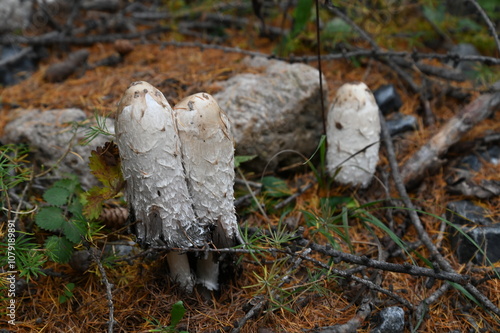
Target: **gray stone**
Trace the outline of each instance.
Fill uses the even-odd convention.
[[[32,7],[32,1],[20,0],[2,0],[0,7],[0,32],[8,32],[20,29],[24,29],[28,26]]]
[[[418,121],[416,117],[412,115],[404,115],[398,112],[389,117],[386,122],[390,135],[392,136],[403,133],[409,131],[415,131],[418,127]]]
[[[288,151],[292,150],[309,158],[316,149],[323,131],[319,81],[319,74],[316,68],[303,64],[289,64],[285,62],[260,58],[246,58],[245,62],[254,67],[263,67],[262,74],[253,74],[247,73],[238,75],[220,84],[223,90],[214,95],[221,108],[225,111],[233,124],[232,128],[236,144],[236,155],[257,155],[258,157],[244,165],[261,171],[269,163],[268,170],[273,170],[279,165],[288,165],[304,159],[297,154]],[[324,85],[325,108],[328,104],[326,85]]]
[[[85,137],[89,127],[95,123],[87,122],[81,126],[73,126],[78,123],[82,124],[87,118],[85,113],[78,109],[61,109],[45,111],[35,110],[18,110],[12,120],[4,127],[4,136],[1,141],[6,144],[10,143],[25,144],[29,145],[34,155],[34,160],[46,169],[56,165],[52,173],[56,177],[60,178],[67,174],[76,174],[79,178],[83,188],[87,189],[96,184],[97,180],[90,172],[88,165],[90,154],[97,146],[101,146],[112,139],[100,136],[93,140],[90,145],[84,146],[79,144]],[[114,131],[112,121],[107,121],[108,130]],[[70,146],[72,150],[60,161],[58,161],[66,152]]]
[[[500,145],[496,145],[489,148],[484,152],[481,155],[485,160],[492,164],[496,166],[500,164]]]
[[[475,205],[470,201],[460,201],[450,202],[447,206],[446,219],[452,223],[452,226],[448,225],[448,234],[450,238],[451,245],[460,263],[466,263],[470,261],[477,264],[488,264],[486,258],[493,263],[500,260],[500,225],[490,218],[491,214],[485,209]],[[476,243],[485,254],[485,255],[477,248]],[[464,233],[474,241],[474,243],[467,238]]]
[[[380,324],[370,332],[373,333],[399,333],[404,332],[404,327],[405,323],[404,316],[405,314],[403,309],[399,307],[388,307],[381,310],[378,316]]]
[[[381,86],[373,92],[373,94],[379,107],[381,112],[385,115],[395,111],[399,111],[399,110],[403,104],[400,96],[392,84],[390,84]]]
[[[451,165],[448,170],[447,175],[445,179],[448,185],[447,190],[453,194],[461,194],[468,197],[473,197],[481,199],[488,199],[500,195],[500,179],[483,179],[479,181],[473,179],[477,173],[489,173],[489,170],[484,170],[491,167],[487,164],[483,164],[483,160],[494,165],[498,165],[500,157],[500,146],[494,145],[489,147],[485,146],[479,147],[475,149],[474,153],[467,155]]]

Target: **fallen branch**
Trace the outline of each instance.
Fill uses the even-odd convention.
[[[485,94],[479,97],[475,100],[464,107],[457,115],[452,118],[442,127],[440,131],[431,138],[427,144],[414,154],[410,158],[402,168],[401,173],[402,178],[407,187],[411,188],[418,184],[422,179],[426,172],[443,163],[439,159],[450,147],[461,139],[463,135],[484,119],[500,108],[500,92],[497,92]],[[500,81],[492,85],[496,89],[500,89]]]
[[[164,32],[172,30],[169,26],[160,26],[162,27],[157,27],[144,31],[135,33],[115,34],[94,35],[88,36],[69,36],[62,33],[56,33],[52,32],[39,36],[29,37],[9,34],[0,37],[0,45],[19,44],[36,45],[45,46],[58,44],[75,45],[92,45],[98,43],[111,43],[119,39],[140,39],[150,35]]]
[[[231,333],[239,333],[241,329],[246,323],[249,320],[257,316],[261,313],[268,302],[265,298],[259,295],[253,298],[253,299],[255,303],[252,308],[248,311],[244,317],[239,320],[236,327],[231,330]]]
[[[109,312],[108,329],[108,333],[113,333],[113,327],[115,322],[114,317],[114,306],[112,293],[112,289],[113,285],[108,281],[107,277],[106,272],[100,261],[96,248],[91,248],[89,244],[87,247],[90,253],[93,260],[98,267],[103,282],[106,288],[106,297],[108,304]]]
[[[421,267],[409,264],[397,264],[371,259],[365,256],[359,256],[335,250],[327,246],[317,244],[303,238],[297,241],[298,245],[307,247],[316,252],[332,257],[335,263],[343,262],[372,268],[381,270],[407,274],[415,276],[426,277],[454,282],[460,284],[464,284],[471,280],[469,276],[460,274],[453,272],[437,271],[430,268]],[[163,246],[153,246],[147,250],[165,250],[183,253],[192,252],[208,252],[223,253],[248,254],[265,253],[263,252],[274,253],[278,252],[293,255],[300,255],[297,253],[290,253],[290,251],[277,248],[249,249],[229,248],[220,248],[216,249],[208,248],[171,248]]]
[[[406,307],[411,310],[415,309],[414,305],[394,292],[385,289],[371,281],[354,275],[350,272],[333,268],[331,266],[324,263],[308,256],[300,255],[303,259],[311,262],[318,266],[323,268],[329,271],[331,275],[343,277],[343,278],[357,282],[367,287],[372,290],[377,291],[390,297],[397,301]]]
[[[333,258],[336,263],[341,262],[346,262],[382,270],[408,274],[415,276],[424,276],[437,279],[450,281],[462,284],[467,283],[471,278],[461,274],[439,271],[438,272],[432,269],[408,264],[397,264],[371,259],[365,256],[359,256],[335,250],[329,247],[310,242],[307,240],[303,239],[299,241],[300,245],[309,247],[313,250]]]
[[[482,17],[488,27],[497,47],[497,49],[500,53],[500,43],[497,31],[494,24],[480,5],[476,0],[466,0],[473,5]]]
[[[408,195],[399,170],[395,154],[393,143],[384,118],[381,115],[381,131],[383,140],[386,146],[388,158],[396,188],[399,193],[402,200],[408,210],[409,216],[412,223],[418,234],[419,238],[427,248],[433,258],[437,261],[438,265],[437,269],[441,269],[449,273],[456,273],[451,265],[441,254],[437,248],[433,243],[429,235],[425,230],[414,206]],[[500,317],[500,309],[474,287],[471,283],[467,283],[464,287],[474,298],[488,310]]]

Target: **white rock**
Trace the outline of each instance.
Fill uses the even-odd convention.
[[[29,20],[32,7],[32,1],[20,0],[1,0],[0,5],[0,32],[11,31],[18,29],[23,29],[27,27],[29,23]]]
[[[347,83],[340,87],[330,108],[327,120],[327,139],[328,143],[327,160],[327,168],[331,176],[335,176],[335,181],[340,183],[367,187],[371,181],[379,158],[380,125],[379,114],[379,109],[371,91],[365,84],[361,83]]]
[[[3,143],[24,143],[29,145],[34,155],[34,160],[47,168],[55,166],[51,174],[56,177],[65,177],[65,174],[77,174],[84,189],[88,189],[94,185],[99,184],[96,178],[91,174],[88,163],[91,152],[97,146],[102,146],[106,141],[110,141],[109,137],[99,135],[90,145],[83,146],[78,143],[85,138],[89,126],[96,126],[92,121],[88,122],[85,112],[79,109],[73,108],[69,109],[59,109],[44,111],[33,109],[18,110],[11,116],[15,119],[7,124],[4,129]],[[110,119],[106,124],[109,131],[113,131],[113,123]],[[74,128],[73,123],[86,124],[80,127]],[[70,153],[60,160],[71,145]]]
[[[224,82],[219,83],[223,89],[213,96],[231,120],[237,155],[258,155],[258,158],[245,164],[261,171],[269,162],[268,170],[272,170],[279,165],[287,165],[300,161],[304,162],[303,158],[296,154],[290,152],[274,156],[278,153],[287,150],[293,150],[302,154],[308,158],[315,151],[322,133],[322,116],[319,83],[319,73],[317,69],[304,64],[291,64],[281,61],[259,58],[247,59],[247,63],[254,67],[264,67],[261,74],[252,74],[248,73],[237,75]],[[324,88],[324,95],[326,105],[327,92],[325,83]]]

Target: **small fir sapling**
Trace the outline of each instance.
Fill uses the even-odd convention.
[[[174,112],[177,122],[186,177],[188,185],[188,190],[193,200],[193,208],[199,224],[210,231],[209,240],[217,248],[234,246],[241,241],[238,228],[234,205],[234,144],[229,120],[212,96],[206,93],[198,93],[182,100],[174,108]],[[197,282],[210,290],[218,290],[219,258],[208,252],[205,257],[197,259]]]
[[[131,214],[135,220],[136,232],[139,243],[148,246],[186,247],[201,246],[205,245],[206,229],[197,224],[190,195],[188,191],[182,161],[180,142],[172,109],[162,93],[147,82],[133,82],[126,91],[118,105],[116,120],[116,139],[120,154],[124,179],[126,183],[126,196]],[[171,276],[187,291],[191,291],[195,280],[190,268],[187,254],[170,252],[167,256]]]
[[[330,175],[335,177],[335,181],[343,184],[358,185],[364,188],[370,184],[379,158],[380,123],[378,106],[370,89],[362,82],[344,84],[338,90],[329,111],[327,119],[327,139],[328,143],[327,160],[327,168]]]

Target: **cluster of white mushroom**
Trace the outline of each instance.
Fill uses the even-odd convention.
[[[162,93],[147,82],[133,82],[119,103],[116,119],[116,138],[120,153],[130,213],[135,220],[136,235],[140,243],[151,246],[166,246],[170,248],[209,247],[219,248],[233,246],[241,242],[234,207],[234,146],[229,120],[212,96],[206,93],[195,94],[184,99],[172,109]],[[337,182],[364,187],[368,186],[373,176],[378,159],[380,128],[378,107],[373,95],[364,83],[344,84],[338,91],[328,115],[327,134],[328,145],[327,158],[328,171]],[[191,266],[187,253],[170,252],[167,256],[171,276],[187,291],[191,291],[196,283],[210,290],[218,290],[219,263],[210,251],[196,258],[196,265]]]
[[[190,96],[180,102],[172,109],[162,93],[147,82],[133,82],[126,91],[118,106],[116,121],[116,139],[122,162],[122,169],[126,185],[126,195],[131,215],[135,220],[136,235],[140,243],[151,246],[166,246],[170,248],[209,247],[233,247],[240,239],[234,205],[234,146],[228,119],[210,94],[201,93]],[[171,277],[189,293],[197,282],[209,290],[218,290],[219,264],[210,251],[196,258],[196,265],[191,267],[186,253],[170,252],[167,257]]]

